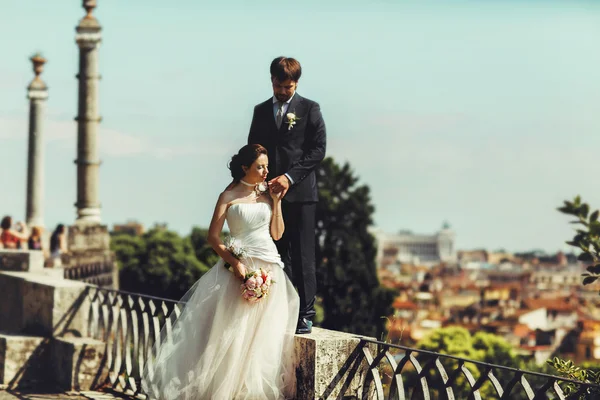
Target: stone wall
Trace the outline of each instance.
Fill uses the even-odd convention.
[[[340,392],[343,382],[332,384],[335,379],[356,350],[362,336],[318,328],[314,328],[311,335],[295,335],[295,349],[297,385],[297,399],[335,399],[339,398],[348,399],[358,398],[362,389],[362,384],[368,371],[367,363],[361,363],[356,370],[355,376],[348,386],[346,391],[340,397]],[[375,345],[369,345],[370,350],[375,353]]]
[[[87,295],[88,287],[85,283],[63,279],[62,269],[58,277],[54,275],[55,270],[36,266],[29,270],[29,266],[15,261],[27,259],[27,252],[11,252],[1,251],[0,256],[11,260],[1,264],[0,268],[10,269],[4,271],[0,270],[0,385],[12,388],[24,388],[43,385],[57,385],[64,390],[89,390],[104,382],[107,373],[105,349],[105,344],[86,337],[90,305]],[[12,271],[20,264],[19,271]]]
[[[44,257],[43,252],[39,251],[18,250],[0,249],[0,271],[17,271],[21,272],[32,271],[41,271],[44,267]]]
[[[104,225],[88,224],[77,224],[68,227],[67,234],[67,242],[69,253],[62,256],[62,261],[65,268],[65,278],[70,279],[77,280],[103,287],[115,289],[119,289],[118,269],[116,263],[114,254],[110,251],[110,236],[108,232],[108,227]]]

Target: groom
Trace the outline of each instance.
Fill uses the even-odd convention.
[[[315,170],[325,156],[326,144],[326,129],[319,105],[314,101],[301,97],[296,91],[301,74],[300,62],[292,58],[278,57],[271,62],[270,71],[273,93],[273,97],[255,107],[249,134],[248,142],[262,144],[269,152],[269,183],[275,192],[283,192],[282,210],[285,226],[285,234],[277,243],[278,250],[284,263],[286,273],[298,289],[300,301],[299,319],[296,332],[302,334],[311,333],[315,311],[314,307],[316,290],[315,249],[316,240],[315,236],[316,208],[318,198],[316,176]]]

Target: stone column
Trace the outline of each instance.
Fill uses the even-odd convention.
[[[29,227],[36,226],[43,227],[44,169],[43,115],[46,101],[48,97],[48,89],[46,85],[40,77],[43,67],[47,60],[43,58],[40,54],[36,54],[30,58],[33,64],[33,69],[35,74],[34,78],[27,88],[28,97],[30,101],[29,122],[28,156],[26,210],[26,222]]]
[[[77,158],[75,162],[77,166],[77,218],[76,223],[89,223],[96,224],[101,222],[100,205],[98,198],[98,175],[100,163],[98,156],[97,135],[98,125],[101,120],[98,109],[98,82],[100,78],[98,62],[98,48],[101,41],[101,28],[99,22],[91,13],[96,6],[96,0],[83,0],[83,6],[88,14],[81,20],[76,28],[76,41],[80,51],[79,56],[79,73],[77,77],[79,82],[78,105],[78,114],[76,118],[78,129]]]

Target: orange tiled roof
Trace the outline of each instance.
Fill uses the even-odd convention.
[[[546,308],[547,310],[558,311],[575,311],[576,309],[575,305],[569,304],[564,299],[558,298],[553,299],[527,299],[523,302],[526,308],[533,310],[541,308]]]
[[[411,301],[404,301],[400,299],[396,299],[393,304],[393,308],[399,310],[416,310],[419,308],[418,305]]]
[[[517,336],[518,337],[527,337],[528,335],[531,331],[527,325],[523,324],[518,324],[513,327],[513,334]]]

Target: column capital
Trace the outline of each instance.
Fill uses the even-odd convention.
[[[101,40],[101,27],[97,19],[92,15],[93,9],[97,7],[97,0],[83,0],[83,8],[85,9],[87,14],[82,18],[76,28],[76,32],[75,39],[80,48],[91,48],[96,47]]]
[[[80,48],[93,48],[97,46],[102,40],[101,33],[101,28],[99,25],[95,26],[88,24],[84,26],[80,23],[76,28],[75,40],[77,44]],[[96,23],[98,22],[94,20]]]
[[[41,89],[32,88],[30,84],[30,87],[28,87],[27,98],[31,100],[45,100],[49,97],[47,88]]]
[[[82,6],[86,11],[87,13],[86,18],[93,18],[93,16],[91,15],[93,11],[93,9],[97,7],[97,0],[83,0],[82,2]]]
[[[48,97],[47,88],[46,84],[43,81],[40,76],[43,71],[44,65],[47,61],[39,52],[35,54],[29,58],[33,65],[33,70],[35,74],[34,78],[28,86],[28,98],[33,99],[45,99]]]

